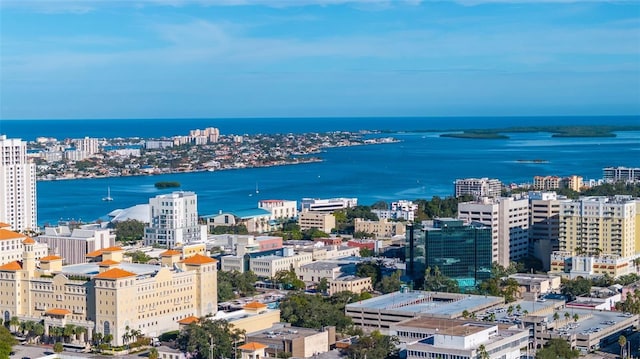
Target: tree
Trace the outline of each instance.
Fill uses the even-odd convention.
[[[574,313],[573,318],[574,322],[577,322],[579,318],[579,315],[576,313]]]
[[[554,322],[558,320],[560,317],[561,316],[557,313],[559,312],[554,312],[553,317]]]
[[[289,270],[282,270],[277,272],[274,277],[274,281],[283,285],[284,289],[291,290],[289,289],[297,290],[305,288],[305,284],[302,280],[298,279],[296,274],[293,268]]]
[[[558,338],[554,338],[547,341],[547,342],[542,349],[538,350],[536,354],[536,359],[574,359],[580,357],[580,353],[577,349],[572,349],[568,342],[566,340]]]
[[[188,326],[178,335],[177,342],[179,348],[184,351],[190,354],[192,358],[203,359],[211,359],[211,344],[215,349],[215,357],[231,357],[234,353],[234,343],[237,343],[243,336],[244,332],[234,328],[225,320],[211,320],[207,318],[201,318],[198,323],[193,323]]]
[[[591,287],[591,281],[584,278],[579,277],[573,280],[564,280],[562,286],[561,291],[563,295],[567,296],[569,300],[574,300],[576,296],[583,295],[590,293]]]
[[[464,319],[465,319],[469,318],[470,314],[468,310],[464,309],[466,310],[463,310],[462,315]]]
[[[490,359],[490,357],[488,353],[484,344],[481,344],[478,348],[478,355],[479,359]]]
[[[570,313],[566,312],[565,311],[564,316],[565,320],[569,320],[571,316]]]
[[[388,276],[382,278],[375,288],[379,291],[383,293],[389,293],[394,292],[399,290],[402,283],[401,279],[401,271],[399,270]]]
[[[149,351],[148,358],[151,359],[158,359],[159,354],[157,349],[155,348],[151,348]]]
[[[371,207],[373,209],[385,210],[389,208],[389,206],[386,201],[381,200],[372,204]]]
[[[346,291],[337,293],[330,297],[326,298],[320,295],[310,295],[300,292],[291,292],[280,302],[280,308],[282,321],[290,323],[294,326],[319,329],[328,326],[335,326],[337,331],[343,332],[352,326],[352,320],[344,314],[344,309],[347,304],[356,300],[360,300],[361,296],[351,292]]]
[[[348,356],[351,357],[374,359],[398,358],[398,350],[396,346],[399,342],[398,338],[394,336],[384,336],[377,330],[368,335],[363,335],[359,337],[357,342],[351,345],[347,350]]]
[[[0,358],[9,358],[12,351],[13,346],[17,343],[14,337],[6,327],[0,325]]]
[[[621,358],[624,358],[625,356],[624,354],[627,341],[626,337],[624,335],[620,335],[618,340],[618,344],[620,345],[620,353]]]
[[[20,324],[20,322],[17,316],[14,316],[10,318],[9,324],[11,328],[11,330],[15,332],[19,326]]]
[[[382,275],[382,267],[381,263],[378,263],[374,261],[368,261],[366,262],[361,262],[356,265],[356,276],[363,278],[370,277],[372,285],[375,287],[378,282],[379,282]]]
[[[365,247],[361,247],[359,251],[360,256],[365,258],[374,256],[374,252],[370,249]]]
[[[327,278],[321,278],[317,286],[317,291],[324,294],[325,293],[326,293],[329,288],[328,282]]]
[[[152,258],[141,251],[137,251],[130,253],[126,253],[125,256],[127,256],[131,257],[132,262],[137,263],[146,263],[150,260],[152,259]]]
[[[459,288],[458,283],[454,280],[443,275],[437,266],[432,269],[429,266],[425,271],[424,290],[430,291],[434,291],[455,293],[459,292]]]
[[[53,349],[55,353],[59,353],[63,352],[64,348],[62,342],[56,342],[53,347]]]
[[[126,243],[136,242],[142,239],[144,235],[144,229],[145,225],[143,222],[131,219],[120,222],[116,222],[115,226],[116,240]]]

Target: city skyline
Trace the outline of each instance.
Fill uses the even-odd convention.
[[[627,115],[640,114],[640,18],[634,1],[494,1],[476,0],[446,1],[356,1],[326,0],[292,1],[74,1],[7,1],[2,2],[0,113],[1,119],[81,118],[397,116]]]

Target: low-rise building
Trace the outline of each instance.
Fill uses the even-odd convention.
[[[311,253],[301,252],[297,254],[294,253],[293,249],[284,247],[282,256],[276,255],[270,255],[252,258],[250,260],[250,268],[258,277],[274,277],[277,272],[285,270],[290,270],[292,267],[296,272],[301,265],[313,262],[313,257]]]
[[[345,276],[341,276],[334,279],[329,279],[328,282],[329,287],[328,292],[329,295],[333,295],[340,292],[347,291],[358,294],[365,292],[371,292],[373,288],[370,276],[369,277]]]
[[[287,323],[279,323],[265,330],[246,334],[246,340],[248,343],[253,342],[267,346],[266,350],[266,354],[271,357],[278,357],[278,353],[289,353],[292,357],[301,358],[309,358],[322,353],[329,351],[331,346],[335,344],[335,327],[326,327],[321,330],[312,329],[308,328],[294,327]]]
[[[71,230],[68,226],[46,227],[44,234],[40,235],[36,238],[39,242],[47,245],[53,253],[55,253],[65,259],[65,264],[85,263],[86,254],[104,248],[115,246],[115,234],[111,233],[109,229],[100,227],[95,225],[87,225]]]
[[[376,238],[390,238],[397,235],[404,235],[406,230],[405,224],[401,222],[394,222],[383,219],[376,221],[367,220],[360,218],[355,218],[354,221],[355,232],[363,232],[372,234],[376,236]]]
[[[297,201],[285,200],[260,200],[258,203],[258,208],[264,209],[270,211],[271,215],[270,220],[276,220],[283,221],[292,219],[296,218],[298,214],[297,207]]]
[[[36,242],[32,239],[23,234],[9,230],[10,225],[8,224],[0,223],[0,265],[12,262],[13,261],[21,261],[24,250],[24,241],[29,239],[29,242],[34,241],[33,246],[35,253],[35,258],[38,259],[47,256],[49,251],[46,244]]]
[[[332,198],[328,199],[308,198],[303,198],[301,204],[302,211],[310,211],[331,212],[342,209],[356,207],[358,202],[358,198]]]
[[[308,230],[313,228],[317,229],[326,233],[330,233],[336,226],[335,217],[331,213],[311,211],[305,211],[300,213],[298,219],[298,224],[301,230]]]

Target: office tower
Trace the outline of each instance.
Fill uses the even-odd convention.
[[[36,165],[27,159],[27,146],[26,142],[19,139],[9,139],[4,135],[0,135],[0,222],[8,224],[13,231],[28,231],[37,229],[36,184]]]
[[[455,197],[459,197],[465,195],[471,195],[475,198],[486,197],[497,197],[501,195],[502,185],[498,179],[478,178],[468,178],[464,179],[457,179],[455,182]]]
[[[510,197],[490,198],[485,198],[472,202],[464,202],[458,204],[458,218],[465,221],[466,223],[479,222],[491,227],[492,231],[493,262],[495,262],[506,267],[512,262],[527,256],[529,244],[529,204],[526,198],[515,199]]]
[[[559,225],[560,203],[555,192],[529,192],[530,215],[529,220],[529,233],[531,252],[534,256],[542,261],[543,267],[546,271],[550,269],[550,254],[555,251],[559,250],[558,237],[559,239]]]
[[[640,181],[640,168],[614,167],[608,167],[603,169],[603,179],[608,183],[613,183],[621,181],[626,182],[636,182]]]
[[[206,230],[202,229],[198,223],[197,202],[197,195],[192,192],[184,192],[180,191],[169,194],[159,195],[150,199],[150,216],[149,225],[145,228],[144,241],[145,245],[157,245],[170,248],[206,239]]]

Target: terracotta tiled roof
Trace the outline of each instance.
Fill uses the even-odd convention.
[[[102,251],[104,252],[108,252],[123,251],[123,248],[118,246],[111,246],[113,247],[103,248]]]
[[[102,255],[103,254],[102,250],[97,250],[86,254],[85,257],[97,257]]]
[[[24,244],[35,244],[36,242],[32,238],[28,237],[21,242]]]
[[[161,253],[160,256],[163,257],[167,257],[177,255],[181,255],[182,253],[178,251],[169,249],[171,250],[169,250],[166,251]]]
[[[45,312],[46,314],[55,315],[67,315],[72,313],[69,310],[57,308],[52,308],[54,309],[50,309]]]
[[[12,231],[5,229],[0,229],[0,240],[18,239],[27,237],[25,235]]]
[[[269,346],[260,343],[254,342],[250,342],[238,347],[238,348],[242,350],[253,351],[255,351],[266,348]]]
[[[137,274],[118,268],[112,268],[95,276],[95,278],[100,279],[118,279],[134,276]]]
[[[265,308],[268,306],[264,304],[256,301],[246,304],[243,308],[246,309],[260,309]]]
[[[114,265],[119,264],[119,262],[112,260],[105,260],[103,261],[98,263],[99,266],[110,266]]]
[[[21,263],[17,261],[14,261],[1,266],[0,265],[0,270],[8,270],[15,271],[23,269]]]
[[[192,256],[183,260],[182,262],[186,264],[195,265],[199,265],[203,264],[214,263],[218,261],[209,257],[198,254],[196,254]]]
[[[179,324],[188,325],[192,323],[196,323],[199,322],[199,318],[198,318],[194,316],[190,316],[188,317],[187,317],[178,321]]]
[[[40,261],[48,261],[59,260],[63,260],[63,258],[59,256],[51,255],[49,256],[48,256],[40,258]]]
[[[11,226],[12,225],[2,222],[0,222],[0,228],[7,228]]]

